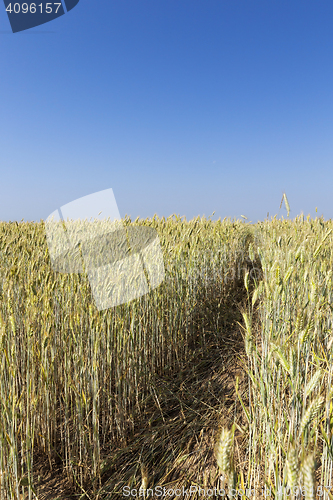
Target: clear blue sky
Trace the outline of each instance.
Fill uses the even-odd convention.
[[[214,218],[247,216],[254,223],[278,212],[283,190],[287,193],[293,218],[302,212],[316,217],[315,208],[326,218],[333,218],[333,0],[114,0],[94,1],[80,0],[79,4],[64,16],[37,28],[12,35],[3,3],[0,8],[0,220],[41,220],[62,205],[94,192],[112,187],[122,218],[126,213],[132,217],[168,216],[175,213],[189,217],[215,214]],[[285,208],[279,214],[286,217]]]

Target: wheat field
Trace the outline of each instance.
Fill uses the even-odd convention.
[[[333,353],[332,220],[299,216],[293,220],[272,218],[252,225],[241,220],[201,218],[190,220],[175,215],[168,218],[137,219],[123,218],[123,226],[148,226],[157,230],[163,254],[165,278],[161,285],[138,299],[101,311],[95,307],[88,279],[84,273],[60,273],[52,270],[43,223],[0,223],[0,356],[1,372],[0,395],[0,495],[1,499],[94,499],[122,498],[132,491],[154,498],[157,486],[168,489],[167,498],[179,498],[176,488],[190,489],[190,498],[202,498],[204,488],[225,493],[225,498],[261,498],[266,487],[273,498],[303,497],[332,499],[333,422],[332,357]]]

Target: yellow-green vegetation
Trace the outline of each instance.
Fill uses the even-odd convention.
[[[250,254],[258,251],[264,277],[249,300],[249,308],[243,315],[245,326],[245,342],[249,383],[248,402],[243,402],[247,420],[248,448],[247,483],[253,485],[263,477],[275,495],[281,490],[284,495],[288,487],[303,487],[306,498],[315,498],[317,493],[309,487],[317,482],[316,488],[331,487],[333,450],[332,429],[333,424],[332,405],[332,304],[333,295],[332,282],[333,249],[332,244],[332,222],[301,216],[293,220],[275,220],[258,223],[257,227],[262,241],[257,249],[249,249]],[[256,306],[260,314],[258,324],[252,324],[251,317]]]
[[[313,487],[331,485],[333,460],[332,351],[333,344],[332,221],[299,217],[294,220],[273,219],[251,225],[243,221],[195,219],[190,221],[176,216],[161,218],[131,221],[127,216],[123,225],[151,226],[157,230],[163,254],[166,276],[162,284],[148,294],[130,302],[102,311],[96,310],[86,274],[62,274],[52,270],[43,223],[0,223],[0,439],[0,499],[42,498],[40,491],[41,462],[57,472],[79,496],[62,496],[55,490],[53,498],[80,498],[93,499],[122,498],[124,485],[133,488],[172,485],[236,488],[254,490],[260,492],[265,484],[275,497],[287,498],[287,487],[305,489],[306,498],[315,498]],[[242,363],[244,377],[237,378],[229,398],[224,393],[224,383],[219,382],[221,397],[212,386],[237,359]],[[245,332],[240,347],[236,341],[236,328]],[[211,432],[212,440],[205,442],[203,432]],[[205,377],[209,371],[213,374],[206,386]]]

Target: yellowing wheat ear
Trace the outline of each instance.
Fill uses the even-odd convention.
[[[231,460],[232,444],[233,446],[232,439],[232,431],[222,428],[218,439],[216,444],[215,451],[216,460],[221,473],[228,473],[230,468]]]
[[[299,478],[299,467],[296,447],[293,445],[290,449],[287,458],[286,462],[287,480],[287,484],[291,491],[295,491],[295,487],[297,487]]]
[[[315,491],[315,459],[313,454],[306,456],[302,464],[303,485],[305,500],[315,500],[316,496]]]
[[[142,480],[141,487],[140,489],[144,491],[145,494],[145,491],[148,487],[149,481],[148,471],[147,467],[143,464],[141,466],[141,472]]]
[[[301,436],[303,432],[312,421],[318,414],[320,411],[323,404],[324,398],[320,396],[319,397],[312,401],[303,416],[300,424],[299,435]]]
[[[235,488],[236,477],[233,464],[233,431],[222,428],[215,446],[215,454],[218,466],[223,477],[228,479],[228,488]]]

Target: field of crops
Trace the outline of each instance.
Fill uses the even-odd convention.
[[[153,496],[153,488],[160,486],[169,489],[168,498],[179,498],[175,488],[191,488],[191,498],[201,498],[199,488],[225,491],[238,490],[243,498],[260,497],[265,486],[275,498],[291,498],[289,488],[299,488],[308,500],[322,490],[322,498],[331,498],[333,448],[332,363],[333,334],[332,319],[333,297],[332,276],[333,244],[333,222],[301,216],[293,220],[273,219],[251,224],[238,220],[185,219],[176,216],[160,218],[132,221],[126,216],[124,226],[150,226],[157,230],[163,254],[166,279],[148,294],[125,304],[101,311],[95,307],[88,279],[84,273],[58,273],[52,269],[43,223],[0,223],[0,421],[0,499],[100,499],[123,498],[125,491],[148,487],[145,496]]]

